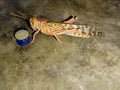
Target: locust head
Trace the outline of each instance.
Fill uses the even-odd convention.
[[[37,30],[41,28],[39,28],[40,24],[40,23],[37,18],[32,17],[31,19],[30,17],[30,23],[31,27],[34,31],[38,31]]]
[[[43,24],[47,22],[47,20],[37,18],[33,17],[31,18],[30,19],[30,24],[33,30],[35,31],[39,30],[40,31],[42,27]]]

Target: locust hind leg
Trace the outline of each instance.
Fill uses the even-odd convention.
[[[63,23],[68,23],[69,24],[73,23],[77,20],[77,16],[72,16],[68,17],[65,21],[64,19]]]

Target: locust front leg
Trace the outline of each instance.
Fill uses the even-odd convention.
[[[32,40],[30,44],[32,44],[34,42],[35,38],[35,37],[39,32],[39,30],[37,31],[33,34]]]
[[[68,17],[65,21],[64,19],[63,23],[68,23],[69,24],[73,23],[77,20],[77,16],[72,16]]]

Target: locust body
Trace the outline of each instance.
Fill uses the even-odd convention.
[[[84,25],[78,25],[72,24],[75,20],[75,18],[72,18],[68,20],[63,22],[58,22],[60,23],[56,22],[53,22],[42,19],[35,18],[31,18],[30,20],[30,24],[33,30],[36,31],[33,35],[33,39],[31,43],[33,43],[36,35],[37,34],[40,32],[44,34],[49,35],[55,36],[56,39],[61,43],[62,43],[59,37],[61,35],[67,35],[77,37],[83,37],[87,38],[93,36],[102,36],[103,34],[103,32],[101,28],[95,27]]]

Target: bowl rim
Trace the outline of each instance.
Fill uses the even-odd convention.
[[[15,37],[17,40],[24,40],[28,38],[29,36],[29,32],[26,30],[22,29],[17,31],[16,30]]]

